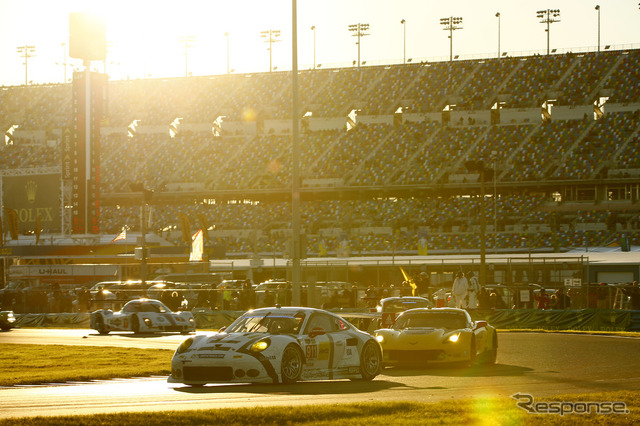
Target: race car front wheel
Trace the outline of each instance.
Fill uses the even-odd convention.
[[[364,380],[371,380],[379,374],[381,370],[382,356],[379,345],[372,341],[367,341],[363,347],[360,359],[360,368],[363,381]]]
[[[297,382],[301,377],[303,366],[303,356],[301,350],[293,344],[289,344],[285,349],[282,355],[281,368],[282,383],[288,384]]]

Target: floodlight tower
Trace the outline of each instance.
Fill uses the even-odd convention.
[[[309,28],[313,31],[313,69],[317,68],[316,67],[316,26],[314,25]]]
[[[273,68],[272,67],[272,47],[273,43],[281,41],[279,38],[280,36],[280,30],[269,30],[265,31],[261,31],[261,37],[264,38],[266,43],[269,43],[269,72],[271,72]]]
[[[229,32],[225,32],[224,35],[226,39],[227,59],[227,74],[231,73],[230,72],[230,44],[229,40],[230,38],[230,34]]]
[[[440,24],[444,26],[443,30],[447,30],[451,33],[449,34],[450,44],[450,61],[454,60],[453,59],[453,55],[452,51],[453,47],[453,30],[463,29],[463,27],[461,26],[463,18],[461,17],[450,17],[446,18],[440,18]]]
[[[502,57],[501,56],[501,45],[500,47],[501,41],[501,16],[500,12],[498,12],[494,15],[497,17],[498,23],[498,58]]]
[[[403,64],[406,64],[406,21],[407,20],[403,19],[399,22],[403,25]]]
[[[192,43],[195,41],[195,36],[182,36],[177,39],[179,43],[183,43],[184,44],[185,56],[185,77],[188,77],[188,51],[190,47],[194,47]]]
[[[26,45],[22,46],[18,46],[17,48],[17,52],[25,59],[24,66],[25,64],[25,86],[28,85],[28,59],[34,56],[35,56],[35,46],[31,45]]]
[[[546,10],[540,10],[536,12],[538,18],[541,18],[540,23],[546,23],[547,25],[545,30],[547,33],[547,55],[551,54],[550,53],[550,23],[560,22],[560,9],[548,9]]]
[[[597,32],[598,48],[598,52],[600,52],[600,5],[596,5],[595,8],[595,9],[597,12]]]
[[[353,32],[352,36],[357,37],[358,55],[357,64],[359,68],[361,64],[360,58],[360,54],[361,38],[365,36],[370,35],[367,31],[369,30],[369,23],[359,23],[357,24],[352,24],[348,26],[349,31]]]

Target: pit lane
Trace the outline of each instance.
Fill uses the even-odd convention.
[[[508,396],[518,393],[528,393],[538,398],[556,394],[597,392],[615,390],[640,391],[640,360],[636,357],[640,349],[640,339],[598,335],[502,332],[498,334],[501,342],[496,366],[462,369],[454,368],[386,369],[371,382],[352,381],[330,381],[304,382],[293,385],[210,385],[200,388],[168,384],[165,377],[146,378],[52,385],[0,388],[0,418],[31,416],[86,414],[132,411],[145,411],[267,406],[289,406],[310,404],[332,404],[369,401],[401,401],[434,402],[454,398],[489,396]],[[102,336],[91,330],[18,329],[0,334],[0,343],[68,344],[173,349],[184,337],[176,334],[135,336],[128,333],[118,333]]]

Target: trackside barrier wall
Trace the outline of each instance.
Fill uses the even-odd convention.
[[[557,330],[612,331],[635,331],[640,332],[640,311],[584,309],[585,310],[506,310],[484,311],[469,311],[473,320],[485,320],[498,329],[534,329]],[[89,328],[89,313],[62,313],[60,314],[16,314],[16,327],[59,327],[72,326],[76,328]],[[216,329],[229,325],[232,321],[243,313],[242,311],[196,311],[194,315],[197,329]],[[331,310],[339,315],[343,314],[346,319],[350,321],[350,315],[356,316],[356,310],[345,311]]]

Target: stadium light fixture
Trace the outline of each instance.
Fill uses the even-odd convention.
[[[182,118],[178,117],[176,117],[169,126],[169,132],[170,136],[172,139],[176,137],[178,135],[181,122]]]
[[[463,19],[462,17],[449,17],[440,19],[440,24],[444,26],[443,30],[449,31],[450,33],[448,37],[450,40],[450,61],[453,62],[453,31],[464,28],[461,26]]]
[[[279,38],[280,36],[280,30],[267,30],[265,31],[261,31],[261,37],[264,38],[266,43],[269,43],[268,52],[269,50],[269,72],[271,72],[273,68],[272,65],[272,47],[273,43],[281,41]]]
[[[131,124],[127,127],[127,136],[130,138],[134,138],[136,135],[136,129],[138,125],[140,122],[140,120],[133,120]]]
[[[546,23],[547,26],[545,30],[547,34],[547,55],[551,54],[550,53],[550,23],[560,22],[560,9],[547,9],[545,10],[540,10],[536,12],[536,16],[541,19],[539,23]]]
[[[188,68],[188,51],[190,47],[193,47],[193,43],[195,42],[195,36],[183,36],[177,38],[178,42],[184,44],[185,56],[185,77],[189,77]]]
[[[366,36],[371,34],[367,32],[370,27],[368,23],[359,23],[357,24],[350,24],[348,27],[348,31],[353,32],[352,36],[357,37],[356,45],[358,46],[358,53],[357,66],[360,67],[361,63],[360,59],[360,55],[361,37]]]
[[[23,46],[18,46],[17,49],[17,53],[19,53],[25,60],[24,64],[25,66],[25,86],[28,85],[28,59],[34,56],[35,56],[35,46],[31,45],[25,45]]]
[[[220,115],[213,121],[212,126],[212,135],[215,137],[220,137],[222,133],[222,128],[224,119],[228,117],[221,115]]]
[[[15,131],[19,126],[20,125],[14,124],[5,132],[5,145],[13,145],[14,143],[14,138],[13,136]]]

